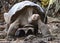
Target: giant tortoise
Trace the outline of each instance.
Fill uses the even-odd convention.
[[[35,22],[31,23],[32,26],[33,24],[33,29],[34,27],[36,32],[35,33],[38,31],[36,28],[40,29],[40,22],[43,22],[44,24],[44,18],[45,16],[44,11],[39,5],[29,1],[24,1],[22,2],[17,3],[7,12],[9,13],[4,13],[4,18],[8,28],[6,28],[7,32],[7,34],[12,34],[16,32],[15,30],[17,30],[17,28],[24,28],[24,27],[26,24],[31,24],[29,22],[28,21],[31,16],[35,14],[38,15],[39,15],[39,20],[37,21],[33,21]]]

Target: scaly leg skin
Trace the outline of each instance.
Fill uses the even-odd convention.
[[[3,30],[6,34],[9,28],[9,25],[11,24],[5,24],[5,29]]]
[[[39,18],[38,23],[39,32],[40,30],[41,32],[43,36],[43,37],[47,37],[51,36],[49,29],[49,27],[45,24],[42,22],[41,21]]]
[[[51,41],[55,39],[53,35],[52,36],[49,30],[49,27],[45,24],[39,20],[38,21],[38,33],[40,30],[44,38],[48,38],[48,41]]]
[[[16,20],[16,21],[11,24],[7,32],[7,39],[9,35],[13,35],[14,34],[16,29],[18,29],[19,21],[19,19]]]

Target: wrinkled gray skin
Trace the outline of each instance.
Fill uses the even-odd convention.
[[[39,21],[41,20],[38,20],[38,21],[38,28],[39,26],[38,33],[40,33],[41,32],[44,38],[45,37],[51,37],[50,30],[49,32],[49,27],[45,24]]]
[[[24,26],[24,25],[28,24],[28,18],[32,16],[32,10],[34,9],[30,8],[27,8],[29,9],[25,10],[25,12],[20,15],[9,27],[7,34],[9,35],[10,34],[15,30],[20,27],[18,26],[20,25]],[[30,12],[30,10],[31,10],[31,11]],[[29,13],[26,13],[27,12]],[[24,16],[24,14],[25,14],[25,15]],[[15,32],[14,31],[14,33],[15,33]]]
[[[22,25],[23,26],[27,24],[35,22],[34,23],[33,25],[37,23],[38,23],[38,30],[41,31],[44,36],[46,36],[50,34],[48,29],[45,27],[44,26],[46,25],[43,23],[42,22],[40,19],[39,15],[37,14],[33,14],[33,8],[27,8],[27,10],[23,13],[12,23],[11,24],[9,27],[8,31],[7,32],[7,36],[13,34],[15,34],[15,29],[16,31],[19,27],[19,25]],[[26,14],[26,12],[27,12],[27,13]],[[25,15],[24,16],[24,14],[25,14]],[[42,26],[42,27],[41,28],[41,26]],[[44,27],[45,28],[43,28],[43,27]]]

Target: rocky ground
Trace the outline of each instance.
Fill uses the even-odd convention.
[[[48,22],[47,25],[49,27],[48,29],[49,29],[50,32],[53,36],[52,39],[50,37],[42,38],[42,37],[40,37],[40,35],[34,36],[34,35],[30,35],[26,37],[23,37],[23,38],[17,38],[15,41],[12,40],[12,41],[8,41],[6,39],[4,39],[5,38],[5,33],[3,31],[0,31],[0,43],[60,43],[60,20],[56,18],[51,18],[51,17],[48,17]],[[4,25],[3,26],[1,25],[0,27],[4,27]],[[1,28],[0,29],[1,29]],[[3,30],[3,29],[2,30]]]
[[[8,0],[0,0],[0,3],[2,1],[3,3],[1,3],[1,5],[0,5],[0,43],[60,43],[60,20],[59,19],[60,19],[60,16],[59,19],[56,18],[48,17],[48,23],[46,24],[48,26],[48,29],[49,29],[50,33],[53,35],[52,39],[50,39],[50,37],[42,38],[41,35],[37,35],[38,36],[30,35],[26,37],[18,38],[15,41],[13,41],[14,39],[12,41],[9,41],[5,39],[6,35],[5,35],[6,33],[3,31],[5,27],[4,18],[3,18],[3,14],[1,14],[1,12],[4,13],[4,12],[8,12],[9,9],[11,8],[15,3],[19,2],[20,0],[12,0],[10,1],[10,0],[8,1]],[[59,16],[60,14],[58,15]],[[58,5],[57,5],[58,6]],[[57,7],[58,8],[58,7]],[[54,16],[54,15],[53,15]],[[43,27],[44,28],[44,27]],[[47,28],[47,27],[46,27]]]

